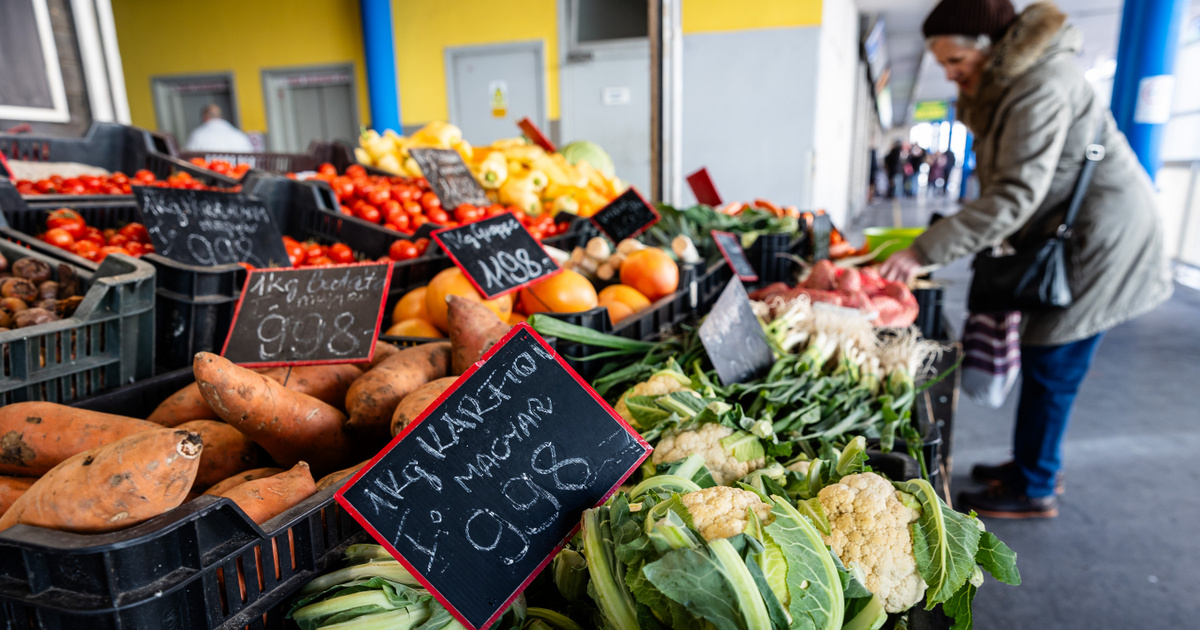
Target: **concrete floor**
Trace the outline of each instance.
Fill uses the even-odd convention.
[[[1065,493],[1060,499],[1060,517],[1051,520],[1017,521],[985,519],[986,525],[1017,552],[1024,584],[1015,588],[990,580],[980,590],[975,603],[975,629],[1008,630],[1200,628],[1200,302],[1200,292],[1176,284],[1176,295],[1163,307],[1107,333],[1077,401],[1065,447]],[[963,398],[956,419],[952,482],[954,493],[974,487],[967,476],[972,464],[1009,460],[1014,411],[1019,391],[1014,391],[1003,409],[987,410]],[[969,261],[961,261],[933,275],[948,284],[946,311],[952,326],[960,327],[965,315],[965,292],[970,279]],[[905,225],[925,225],[931,210],[940,210],[941,203],[907,201],[900,204],[899,214]],[[858,225],[892,225],[896,212],[890,201],[871,206]]]

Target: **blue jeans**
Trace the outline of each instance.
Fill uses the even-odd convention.
[[[1103,332],[1087,339],[1055,346],[1021,346],[1022,387],[1017,414],[1014,441],[1014,454],[1019,473],[1018,483],[1024,486],[1016,488],[1031,498],[1054,496],[1056,477],[1062,466],[1062,446],[1073,404],[1081,384],[1088,370]]]

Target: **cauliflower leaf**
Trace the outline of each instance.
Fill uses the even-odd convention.
[[[782,549],[787,562],[787,579],[791,595],[788,609],[791,615],[793,628],[811,627],[815,630],[839,630],[843,624],[844,608],[842,581],[833,559],[820,534],[808,519],[791,506],[786,499],[776,496],[773,509],[774,521],[764,529],[767,536]]]

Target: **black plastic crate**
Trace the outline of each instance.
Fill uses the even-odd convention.
[[[154,359],[154,268],[147,263],[122,255],[111,257],[96,269],[76,267],[75,271],[85,288],[84,299],[71,317],[33,327],[0,332],[0,405],[26,401],[69,402],[152,375]],[[31,256],[50,264],[56,278],[60,261],[0,238],[0,252],[10,263]],[[10,231],[0,217],[0,234]]]
[[[758,283],[763,285],[777,282],[792,282],[796,263],[791,257],[792,241],[792,235],[786,233],[760,234],[746,252],[748,259],[758,273]]]

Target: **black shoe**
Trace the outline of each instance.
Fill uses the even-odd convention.
[[[1012,485],[1013,481],[1018,478],[1018,468],[1015,461],[1009,461],[996,465],[978,464],[972,467],[970,476],[973,481],[986,485],[993,486],[1005,484]],[[1064,490],[1063,475],[1061,471],[1057,476],[1055,486],[1055,493],[1061,495]]]
[[[1009,519],[1052,518],[1058,516],[1057,501],[1055,496],[1034,498],[1028,497],[1004,485],[997,485],[978,492],[963,492],[958,495],[956,509],[965,512],[973,510],[981,516]]]

